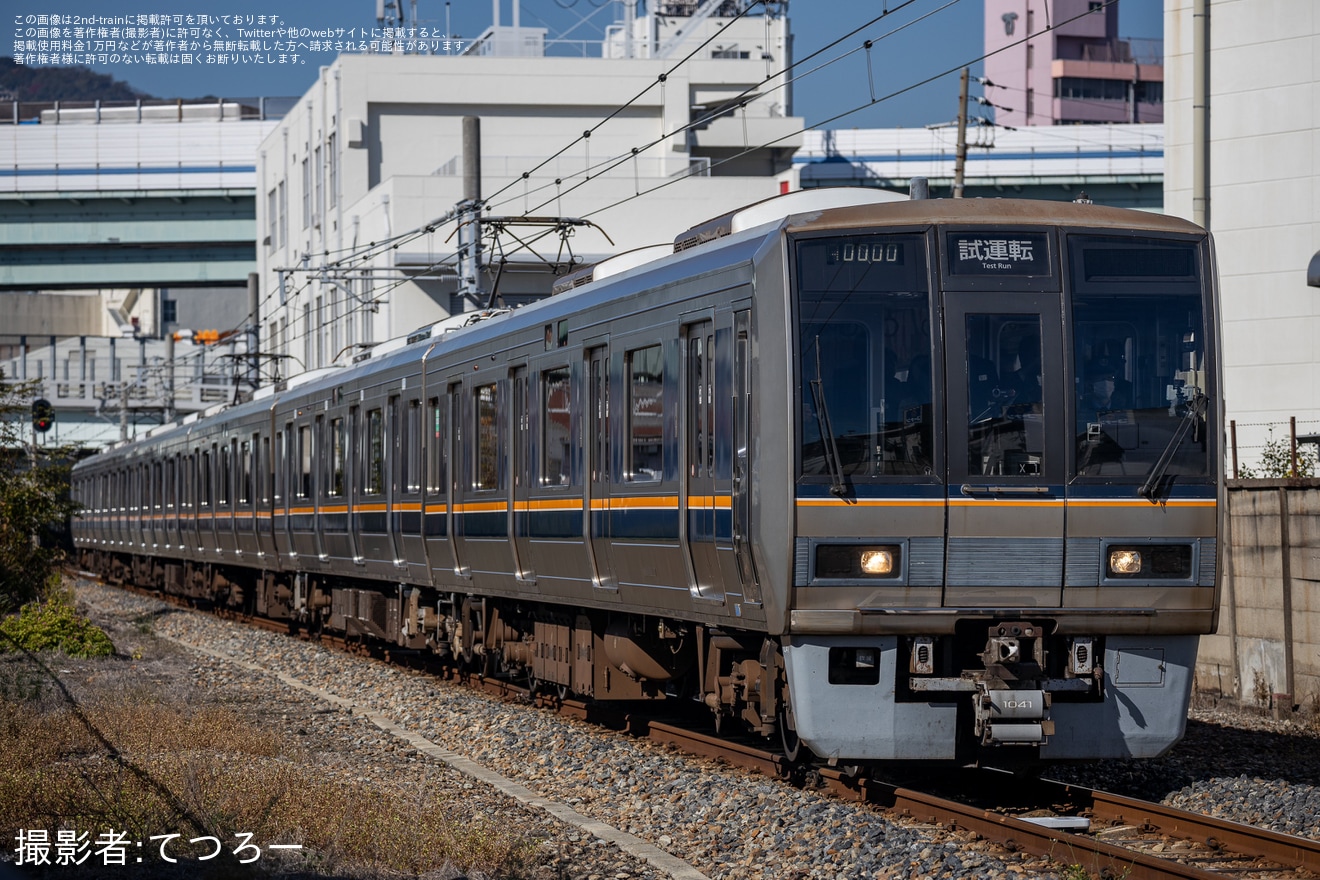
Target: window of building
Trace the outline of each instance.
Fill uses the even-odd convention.
[[[314,308],[316,329],[315,334],[316,365],[324,366],[326,362],[325,345],[325,329],[323,297],[319,296],[315,298]]]
[[[169,298],[162,298],[161,303],[161,320],[163,324],[172,324],[178,322],[177,307],[177,301]]]
[[[336,136],[333,132],[328,136],[327,149],[327,158],[329,169],[329,184],[327,196],[327,205],[332,208],[336,205],[336,196],[339,185],[339,167],[336,150]]]
[[[280,246],[279,235],[279,221],[278,202],[279,196],[278,187],[271,189],[267,196],[268,248],[273,251]]]
[[[314,168],[314,191],[315,195],[314,204],[313,226],[319,227],[324,210],[324,170],[321,145],[314,148],[313,164]]]
[[[275,247],[283,247],[287,242],[287,215],[288,207],[287,190],[285,181],[281,181],[277,186],[278,194],[278,226]]]
[[[304,158],[301,163],[302,171],[302,225],[305,230],[311,225],[311,166],[308,159]]]

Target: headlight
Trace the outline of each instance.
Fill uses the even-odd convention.
[[[1193,547],[1189,544],[1164,545],[1152,544],[1138,547],[1110,546],[1108,552],[1108,576],[1112,578],[1130,578],[1184,580],[1192,578]]]
[[[860,562],[862,573],[869,575],[887,575],[893,572],[894,555],[890,550],[884,549],[865,550],[860,553]]]
[[[1142,569],[1142,553],[1134,549],[1113,549],[1109,555],[1109,571],[1111,575],[1125,575],[1129,576],[1139,574]]]
[[[900,547],[893,545],[872,546],[857,544],[823,544],[816,547],[815,578],[821,579],[891,578],[900,575]]]

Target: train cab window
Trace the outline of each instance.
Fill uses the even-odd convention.
[[[796,296],[798,335],[800,474],[806,480],[860,479],[929,474],[933,471],[934,400],[927,248],[924,237],[914,234],[858,234],[798,240],[796,247]]]
[[[1036,315],[976,313],[966,317],[966,378],[968,394],[968,474],[1036,477],[1042,475],[1045,456],[1044,414],[1040,317]]]
[[[299,425],[298,430],[297,441],[298,472],[297,497],[302,498],[310,498],[312,493],[312,464],[313,460],[312,429],[310,425]]]
[[[328,463],[330,471],[327,490],[327,494],[332,497],[341,497],[344,493],[345,449],[344,420],[340,417],[330,420],[330,434],[328,442],[330,454]]]
[[[1210,378],[1215,368],[1207,361],[1205,297],[1196,242],[1153,238],[1079,235],[1069,238],[1071,279],[1075,477],[1144,483],[1158,463],[1164,476],[1203,477],[1210,473],[1209,445],[1213,436]]]
[[[626,366],[628,373],[627,429],[629,440],[626,450],[629,459],[625,468],[626,479],[633,482],[658,482],[662,476],[663,428],[663,359],[661,346],[655,345],[627,352]]]
[[[540,481],[543,486],[566,486],[570,483],[571,411],[571,385],[569,368],[565,366],[544,370],[541,375],[541,444]]]
[[[378,495],[384,493],[385,483],[384,467],[385,463],[384,428],[383,412],[379,407],[367,412],[364,478],[363,491],[367,494]]]
[[[428,400],[428,410],[426,452],[426,481],[428,494],[442,495],[447,491],[446,446],[448,437],[447,424],[447,398],[436,397]]]
[[[473,488],[479,490],[499,489],[499,463],[500,437],[498,411],[498,387],[495,383],[476,387],[474,394],[474,415],[476,423],[476,438],[477,442]]]

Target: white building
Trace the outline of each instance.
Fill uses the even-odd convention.
[[[1216,239],[1223,304],[1227,417],[1235,421],[1240,464],[1254,466],[1272,425],[1276,438],[1287,438],[1289,418],[1297,417],[1299,435],[1320,433],[1320,290],[1306,286],[1307,265],[1320,246],[1320,51],[1320,6],[1312,0],[1257,0],[1248,4],[1226,0],[1165,0],[1167,164],[1165,182],[1165,212],[1208,224]],[[1208,140],[1204,151],[1197,141],[1197,80],[1208,81]],[[1198,6],[1208,14],[1208,53],[1200,58],[1194,51],[1199,23]]]
[[[258,161],[258,217],[263,349],[285,358],[284,374],[350,361],[355,346],[397,336],[459,312],[482,308],[498,276],[498,294],[507,304],[545,293],[569,264],[666,241],[693,224],[782,191],[803,124],[792,115],[788,86],[775,73],[790,64],[788,22],[782,15],[747,14],[717,35],[736,3],[664,3],[665,14],[629,17],[608,32],[596,58],[546,57],[543,30],[496,25],[457,56],[344,55],[323,70],[317,82],[262,144]],[[457,253],[463,236],[451,212],[465,198],[463,118],[480,118],[480,193],[485,231],[504,228],[498,240],[485,239],[477,294],[460,295]],[[491,219],[524,217],[589,219],[562,241],[553,226],[491,223]],[[407,235],[439,220],[430,234]],[[692,61],[676,63],[698,46]]]

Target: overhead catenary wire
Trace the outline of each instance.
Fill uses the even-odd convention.
[[[304,274],[304,281],[285,295],[296,296],[309,288],[314,278],[326,272],[367,265],[375,256],[435,232],[437,227],[455,218],[452,211],[424,226],[358,247],[322,251],[324,256],[342,252],[345,256],[327,263],[282,269],[288,274]],[[812,123],[794,131],[712,163],[711,168],[720,166],[814,128],[819,128],[947,76],[968,65],[976,63],[1071,22],[1094,11],[1088,10],[1064,21],[1048,24],[1045,28],[998,49],[984,54],[884,95],[874,96],[873,88],[867,100],[845,111]],[[913,4],[917,0],[906,0],[818,50],[771,75],[757,85],[745,90],[741,97],[750,94],[776,77],[782,77],[889,15]],[[880,39],[884,39],[959,2],[951,1],[875,40],[870,40],[775,87],[781,88],[806,76],[826,68],[860,51],[868,51]],[[364,292],[359,303],[341,317],[347,317],[359,313],[363,308],[377,306],[388,293],[412,279],[405,277],[382,285],[373,285]],[[624,162],[634,160],[638,152],[648,149],[677,133],[709,120],[704,117],[664,135],[642,148],[635,148],[628,153],[595,163],[591,176],[598,174],[600,168],[611,169]],[[690,169],[687,174],[682,174],[623,198],[582,214],[584,218],[591,217],[664,188],[678,181],[695,175]],[[658,79],[628,102],[612,111],[588,131],[594,131],[624,110],[662,80]],[[533,170],[541,169],[585,138],[579,137],[537,165]],[[302,340],[313,328],[305,327],[283,341],[287,347]],[[453,264],[453,256],[432,262],[423,272]],[[497,190],[492,199],[504,192],[520,180],[525,181],[530,172],[524,174]],[[558,189],[556,199],[586,183],[585,179],[564,190]],[[675,70],[699,51],[699,47],[670,69]],[[530,215],[551,203],[552,199],[524,212]],[[738,98],[733,98],[720,112],[736,105]],[[271,291],[261,302],[266,303],[279,291]],[[764,0],[758,0],[739,13],[743,14]],[[1117,0],[1105,0],[1103,6],[1111,5]],[[537,242],[548,232],[532,239]],[[250,313],[240,327],[252,317]],[[562,178],[555,182],[562,185]]]

